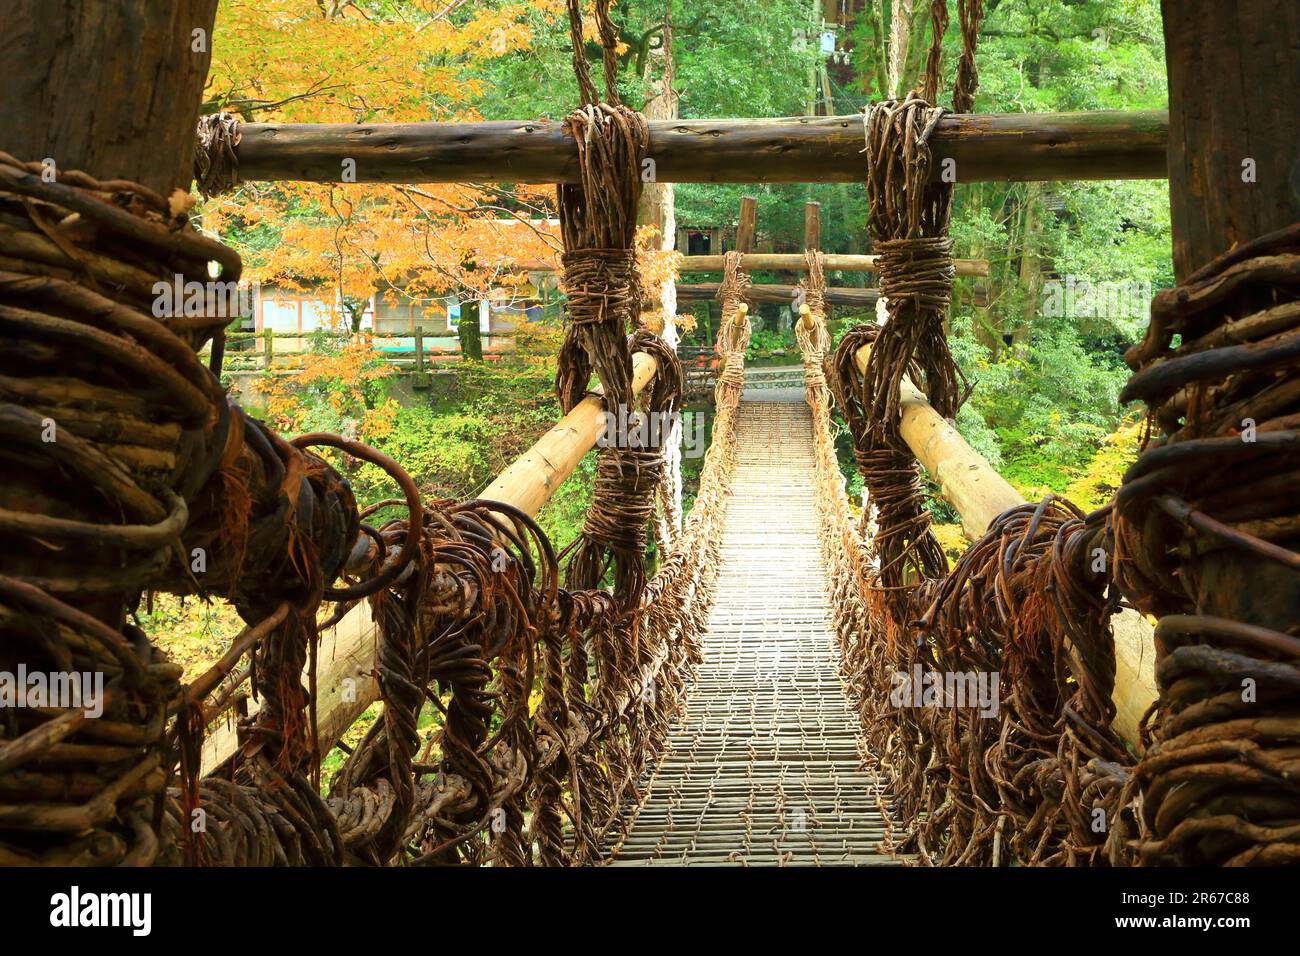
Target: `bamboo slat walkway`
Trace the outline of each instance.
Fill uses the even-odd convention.
[[[862,746],[858,722],[841,685],[812,501],[811,417],[799,388],[797,401],[743,401],[738,424],[738,459],[725,526],[717,597],[703,643],[704,661],[687,695],[686,708],[670,729],[666,751],[649,784],[649,791],[611,865],[876,865],[897,862],[879,847],[887,823],[880,811],[884,778]]]

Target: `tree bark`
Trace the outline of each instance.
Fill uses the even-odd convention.
[[[5,5],[0,36],[0,148],[24,162],[53,160],[55,173],[80,169],[101,180],[119,178],[137,181],[166,196],[176,187],[189,191],[194,133],[207,67],[217,0],[181,0],[164,4],[142,0],[13,0]],[[70,502],[54,495],[41,470],[6,462],[0,486],[0,507],[92,521],[98,513],[94,501]],[[117,629],[125,615],[124,598],[105,598],[83,609]],[[10,552],[6,566],[20,569],[32,556]],[[191,53],[193,30],[203,30],[204,53]]]
[[[821,246],[820,237],[820,202],[809,201],[804,204],[804,245],[806,250],[820,250]]]
[[[483,353],[479,318],[476,314],[471,320],[465,313],[465,306],[461,306],[463,310],[457,329],[462,358],[474,360],[482,360]],[[481,308],[480,304],[475,304]]]
[[[1042,200],[1042,188],[1036,184],[1028,184],[1025,189],[1025,195],[1022,208],[1023,218],[1023,228],[1020,246],[1019,286],[1024,295],[1020,319],[1011,331],[1013,344],[1021,345],[1028,339],[1031,327],[1038,310],[1039,291],[1041,283],[1041,262],[1037,253],[1037,238],[1039,233],[1038,208]]]
[[[1242,0],[1230,4],[1209,0],[1163,0],[1170,110],[1168,157],[1175,273],[1178,282],[1229,248],[1300,220],[1300,5],[1264,0]],[[1246,161],[1254,161],[1254,182],[1245,182]]]
[[[736,250],[742,253],[749,253],[753,251],[756,232],[756,225],[757,201],[755,197],[745,196],[741,200],[737,231]]]
[[[1300,11],[1300,5],[1254,0],[1226,4],[1213,0],[1162,0],[1170,105],[1168,162],[1175,275],[1179,282],[1230,248],[1300,220]],[[1292,633],[1300,616],[1300,575],[1278,563],[1241,551],[1217,551],[1200,559],[1198,613],[1245,621]],[[1253,177],[1243,175],[1253,166]]]
[[[166,196],[175,188],[189,190],[197,118],[209,62],[217,0],[8,0],[3,11],[4,25],[0,32],[0,117],[4,117],[0,148],[25,161],[53,160],[58,170],[83,170],[100,179],[123,178],[139,182]]]

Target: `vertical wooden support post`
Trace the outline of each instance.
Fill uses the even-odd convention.
[[[5,0],[0,17],[0,148],[22,161],[52,162],[56,175],[79,169],[101,180],[123,178],[136,181],[167,197],[176,188],[188,192],[192,177],[195,128],[209,64],[217,0],[112,0],[60,0]],[[0,509],[56,514],[63,519],[101,520],[98,506],[87,501],[81,508],[51,488],[43,468],[8,468],[0,485]],[[116,594],[85,602],[79,608],[116,628],[122,626],[126,595]],[[22,575],[30,570],[30,557],[11,551],[6,558],[6,573]]]
[[[805,249],[813,250],[820,249],[820,203],[815,201],[807,201],[804,208],[804,243]]]
[[[82,170],[100,179],[127,178],[167,196],[176,188],[188,191],[193,172],[194,131],[211,54],[217,0],[111,0],[64,0],[56,5],[44,0],[6,0],[0,42],[4,65],[0,67],[0,116],[4,117],[3,149],[23,161],[53,160],[57,171]]]
[[[1210,0],[1162,0],[1170,105],[1168,160],[1175,273],[1178,281],[1230,248],[1300,220],[1300,6],[1268,0],[1240,0],[1231,4]]]
[[[264,349],[264,367],[268,370],[272,368],[274,356],[274,335],[273,330],[268,328],[263,331]]]
[[[804,208],[804,246],[806,251],[820,250],[820,203],[816,201],[806,201]],[[828,303],[823,303],[823,320],[828,321],[831,316],[831,310]],[[811,322],[811,316],[806,319]]]
[[[423,343],[423,326],[417,325],[414,329],[414,340],[415,366],[413,386],[418,389],[427,388],[429,381],[425,366]]]
[[[746,196],[741,199],[737,233],[736,250],[742,253],[752,253],[754,245],[756,232],[756,197]]]

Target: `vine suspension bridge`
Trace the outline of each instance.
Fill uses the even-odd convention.
[[[958,0],[951,111],[939,106],[948,2],[931,0],[932,42],[918,89],[849,117],[708,121],[649,118],[621,103],[610,0],[593,4],[605,93],[591,77],[581,2],[567,3],[580,104],[559,123],[247,124],[224,112],[196,119],[208,58],[175,61],[175,102],[150,97],[147,137],[124,96],[119,123],[73,121],[80,110],[117,108],[68,91],[54,127],[37,98],[17,104],[0,149],[0,530],[0,673],[100,674],[96,705],[6,707],[0,714],[0,865],[574,866],[611,864],[1228,865],[1300,863],[1300,521],[1293,489],[1300,462],[1300,228],[1286,190],[1297,125],[1296,91],[1259,78],[1256,63],[1295,65],[1300,12],[1187,0],[1199,18],[1167,16],[1171,113],[977,115],[975,54],[983,3]],[[241,257],[190,223],[190,182],[211,196],[246,180],[334,182],[348,164],[357,182],[554,182],[567,316],[554,385],[563,418],[473,500],[427,498],[398,460],[338,434],[283,435],[245,412],[223,386],[227,317],[155,310],[155,284],[240,280]],[[957,276],[986,273],[987,263],[953,258],[951,168],[960,182],[1169,177],[1178,287],[1157,293],[1144,337],[1128,349],[1125,400],[1146,404],[1148,437],[1109,505],[1087,513],[1055,494],[1027,502],[960,436],[953,422],[968,393],[944,326]],[[706,264],[722,281],[679,291],[719,300],[712,435],[691,510],[683,515],[672,428],[598,448],[591,506],[576,540],[557,548],[535,518],[617,414],[674,420],[686,385],[670,310],[643,315],[635,230],[648,167],[664,182],[865,182],[873,257],[830,257],[810,233],[803,255],[763,256],[747,240]],[[166,60],[195,17],[212,29],[215,0],[177,0],[133,19],[107,5],[73,3],[87,23],[67,33],[67,82],[116,87],[124,57]],[[131,617],[155,591],[229,601],[246,625],[219,659],[188,680]],[[797,302],[798,372],[746,373],[750,301]],[[959,516],[970,547],[951,563],[929,523],[925,477]],[[361,507],[344,475],[363,462],[383,472],[393,497]],[[871,301],[882,320],[849,328],[832,348],[827,308]],[[1209,188],[1240,175],[1222,130],[1251,143],[1259,188]],[[830,266],[874,271],[879,289],[831,289],[824,276]],[[1247,7],[1265,27],[1238,45],[1216,43]],[[753,286],[749,268],[797,270],[797,287]],[[1210,94],[1191,66],[1242,81],[1236,96]],[[850,497],[836,445],[850,453],[864,493]],[[358,742],[343,736],[374,703],[383,707]],[[326,782],[321,759],[338,747],[344,759]],[[977,705],[947,693],[950,686],[979,688]],[[158,40],[140,53],[132,30]]]

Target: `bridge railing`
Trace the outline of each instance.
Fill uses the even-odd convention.
[[[978,540],[998,516],[1011,509],[1028,503],[960,434],[953,424],[938,414],[917,387],[905,376],[900,386],[900,433],[921,464],[938,484],[943,498],[958,511],[964,534],[971,543]],[[1117,669],[1112,700],[1117,710],[1113,728],[1133,746],[1141,748],[1139,725],[1148,707],[1156,699],[1154,627],[1134,609],[1122,608],[1112,618]],[[864,346],[854,357],[859,374],[865,374],[870,350]]]
[[[328,753],[366,709],[379,700],[379,685],[374,675],[375,651],[379,633],[368,602],[360,602],[334,626],[322,632],[318,654],[319,668],[316,676],[318,737],[321,753]],[[569,476],[583,456],[594,447],[606,423],[603,390],[598,386],[476,497],[508,504],[533,518]],[[231,721],[223,721],[205,738],[202,754],[203,773],[210,772],[232,757],[238,748],[237,730]],[[639,396],[659,371],[654,357],[640,351],[633,356],[633,391]],[[256,712],[256,704],[250,702],[250,713]]]
[[[225,371],[239,372],[300,367],[306,356],[320,351],[321,344],[337,347],[353,342],[366,342],[389,364],[422,372],[460,360],[460,347],[455,333],[435,334],[418,327],[409,333],[359,332],[320,329],[301,331],[232,331],[225,334],[225,347],[222,366]],[[514,336],[509,333],[481,333],[486,361],[494,361],[514,348]]]
[[[861,415],[872,328],[853,329],[828,363],[828,339],[820,316],[807,311],[798,327],[818,454],[815,492],[845,678],[857,699],[869,746],[891,773],[890,800],[904,827],[886,837],[892,849],[917,853],[927,864],[1088,864],[1125,862],[1134,751],[1140,749],[1142,719],[1155,696],[1153,633],[1144,618],[1106,598],[1108,575],[1094,563],[1106,511],[1086,517],[1053,497],[1030,505],[944,420],[905,376],[900,384],[898,438],[940,485],[943,498],[957,508],[972,546],[951,570],[925,573],[905,566],[901,588],[888,587],[882,569],[885,533],[899,535],[899,518],[865,498],[859,515],[848,500],[834,448],[828,378],[850,424],[860,471],[889,469],[890,481],[871,485],[891,494],[909,464],[891,439],[884,449],[873,448]],[[930,536],[923,512],[903,530],[911,548]]]

